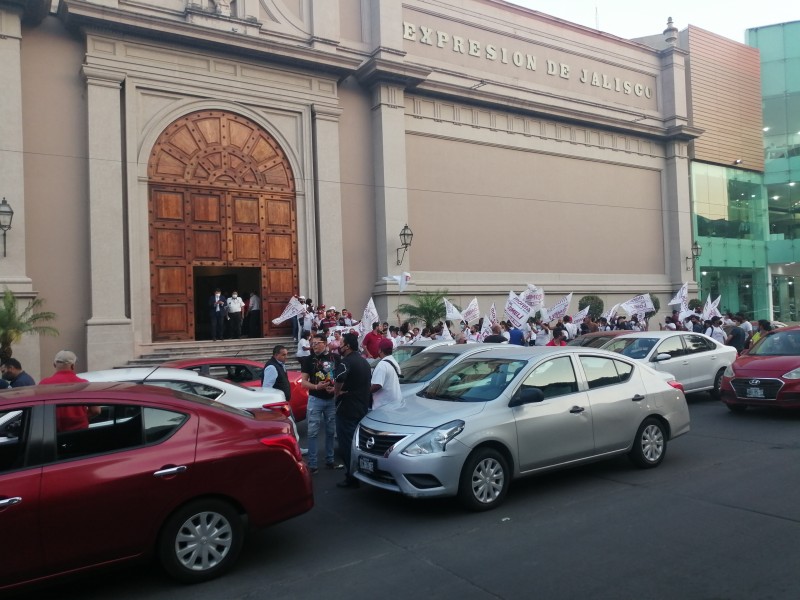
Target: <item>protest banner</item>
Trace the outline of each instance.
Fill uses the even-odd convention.
[[[447,298],[443,298],[445,309],[445,319],[459,321],[463,320],[462,314]]]
[[[411,278],[411,274],[407,272],[403,272],[399,275],[391,276],[384,276],[382,280],[391,281],[399,285],[399,290],[401,293],[404,292]]]
[[[670,306],[677,304],[683,305],[688,303],[688,282],[683,284],[683,285],[675,296],[667,305]]]
[[[479,341],[482,341],[486,336],[491,335],[492,331],[491,329],[492,325],[490,317],[488,315],[484,315],[482,327],[479,333]]]
[[[466,309],[462,313],[462,317],[465,322],[469,323],[472,321],[478,320],[480,316],[479,307],[477,297],[475,297],[469,304]]]
[[[560,300],[552,307],[548,309],[543,309],[543,316],[542,320],[545,322],[551,322],[560,319],[567,314],[573,293],[570,293]],[[547,311],[546,314],[547,321],[545,321],[545,310]]]
[[[531,314],[541,309],[544,305],[545,296],[544,289],[531,284],[527,284],[527,289],[520,294],[520,299],[527,304],[531,306]]]
[[[280,316],[272,320],[272,323],[277,325],[297,315],[305,313],[306,309],[305,304],[300,303],[296,297],[292,297],[284,310]]]
[[[521,327],[526,320],[531,310],[531,307],[520,299],[513,291],[510,291],[508,299],[505,308],[506,319],[514,325],[514,327]]]
[[[496,307],[495,308],[495,303],[492,303],[489,313],[490,322],[490,326],[498,323]]]
[[[587,305],[586,307],[575,314],[572,318],[574,324],[579,325],[585,320],[589,313],[590,306]]]

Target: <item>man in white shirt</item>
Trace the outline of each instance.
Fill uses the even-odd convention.
[[[391,339],[385,338],[380,341],[378,356],[380,360],[375,366],[371,377],[372,409],[387,408],[399,405],[402,397],[399,377],[401,372],[400,367],[392,355],[393,345]]]
[[[230,298],[227,299],[227,309],[228,317],[231,322],[231,338],[241,339],[242,317],[242,312],[244,305],[244,301],[238,296],[238,292],[234,290]]]

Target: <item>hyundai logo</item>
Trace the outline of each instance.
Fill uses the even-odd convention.
[[[368,438],[365,445],[367,449],[371,449],[373,448],[375,444],[375,440],[374,437],[369,437],[371,438]]]
[[[761,381],[758,379],[752,379],[748,381],[749,385],[757,386],[761,384]]]

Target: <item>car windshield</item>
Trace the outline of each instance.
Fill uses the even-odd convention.
[[[398,364],[403,364],[411,358],[421,352],[425,348],[422,346],[401,346],[393,349],[392,355]]]
[[[622,337],[610,341],[601,348],[610,351],[617,352],[634,359],[643,359],[648,355],[658,340],[656,338],[634,337],[628,338]]]
[[[791,331],[780,331],[764,336],[748,353],[748,355],[755,356],[800,356],[800,330],[795,330]]]
[[[426,352],[419,353],[403,363],[402,367],[401,384],[427,382],[440,373],[442,369],[460,354],[447,352]]]
[[[501,395],[520,370],[528,363],[523,360],[495,359],[474,358],[465,360],[447,370],[438,377],[426,388],[416,395],[426,398],[459,402],[483,402],[493,400]]]

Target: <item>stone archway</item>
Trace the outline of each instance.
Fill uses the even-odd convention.
[[[205,291],[195,289],[195,270],[214,268],[221,274],[247,268],[260,269],[260,296],[263,302],[262,317],[264,335],[280,335],[288,332],[287,323],[275,327],[270,320],[281,313],[289,299],[298,290],[298,261],[295,183],[288,159],[276,140],[255,122],[234,113],[222,111],[199,111],[181,117],[166,128],[155,143],[148,162],[149,231],[152,331],[154,341],[195,339],[197,323],[202,322],[205,303],[194,296]]]

